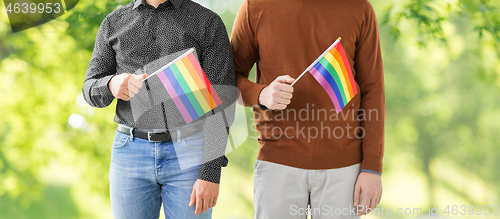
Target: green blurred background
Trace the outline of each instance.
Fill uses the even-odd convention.
[[[430,207],[439,206],[440,217],[461,218],[500,218],[492,215],[445,216],[445,207],[449,205],[500,205],[500,61],[500,2],[491,0],[372,0],[372,4],[378,16],[385,69],[387,106],[386,145],[383,180],[384,192],[380,206],[387,208],[422,208],[425,215]],[[95,109],[88,106],[83,99],[81,89],[99,25],[106,15],[121,5],[128,4],[128,0],[105,1],[93,0],[82,0],[75,8],[59,18],[41,26],[13,34],[9,25],[3,1],[0,5],[0,218],[112,218],[108,190],[108,173],[112,140],[116,126],[113,122],[114,106],[103,109]],[[214,219],[253,218],[253,167],[258,147],[254,138],[249,138],[243,145],[229,154],[230,165],[224,169],[218,206],[214,209]],[[201,4],[212,9],[222,17],[230,34],[234,18],[242,0],[198,0]],[[366,216],[366,218],[399,218],[417,216]],[[250,137],[257,135],[251,131]]]

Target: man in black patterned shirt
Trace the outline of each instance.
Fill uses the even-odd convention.
[[[228,121],[224,112],[234,102],[236,94],[234,76],[234,68],[230,45],[225,27],[220,17],[213,12],[189,0],[133,0],[132,2],[110,13],[103,21],[97,34],[95,45],[83,87],[84,98],[91,106],[101,108],[109,106],[117,97],[115,121],[119,124],[114,138],[110,168],[110,194],[114,218],[157,218],[163,201],[166,218],[211,218],[211,208],[216,205],[218,195],[221,167],[227,166],[227,159],[224,155],[227,137]],[[159,105],[155,105],[137,120],[134,116],[134,97],[138,98],[141,93],[152,92],[157,88],[144,79],[161,65],[168,64],[179,52],[194,47],[200,63],[208,78],[221,98],[223,103],[212,111],[187,126],[177,117],[178,113],[172,101],[166,100]],[[184,168],[181,159],[192,165]]]

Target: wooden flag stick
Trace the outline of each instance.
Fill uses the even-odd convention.
[[[292,86],[302,77],[313,67],[323,58],[326,54],[327,53],[340,42],[341,38],[340,36],[332,45],[317,58],[302,74],[290,85]]]

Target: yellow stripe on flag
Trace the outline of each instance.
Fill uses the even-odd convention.
[[[329,53],[330,52],[326,53],[325,58],[334,68],[337,74],[341,81],[345,96],[346,96],[346,101],[349,102],[352,98],[349,92],[345,79],[344,75],[339,64],[333,56]]]
[[[179,70],[186,81],[191,90],[200,104],[204,111],[205,112],[207,112],[211,110],[210,106],[209,105],[201,92],[191,76],[189,72],[185,66],[182,61],[178,61],[176,64]]]
[[[346,66],[339,52],[335,47],[334,49],[330,51],[331,55],[332,53],[335,59],[336,59],[340,66],[344,75],[344,77],[348,86],[350,95],[352,99],[355,96],[353,91],[353,87],[352,84],[356,82],[351,81],[347,71]],[[347,65],[349,65],[348,63]],[[350,69],[350,66],[349,67]]]
[[[196,71],[194,67],[188,57],[186,57],[181,60],[193,79],[197,86],[199,88],[205,99],[209,104],[211,109],[215,108],[213,104],[213,102],[212,97],[208,91],[208,89],[204,83],[202,78],[200,78],[200,76]]]

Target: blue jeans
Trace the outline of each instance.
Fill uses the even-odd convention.
[[[195,206],[188,207],[193,186],[198,177],[203,151],[204,133],[200,133],[178,140],[154,143],[140,138],[133,138],[117,131],[114,138],[109,175],[110,185],[110,195],[113,215],[115,219],[159,219],[161,204],[164,203],[164,211],[166,219],[202,219],[211,218],[212,209],[195,216]]]

